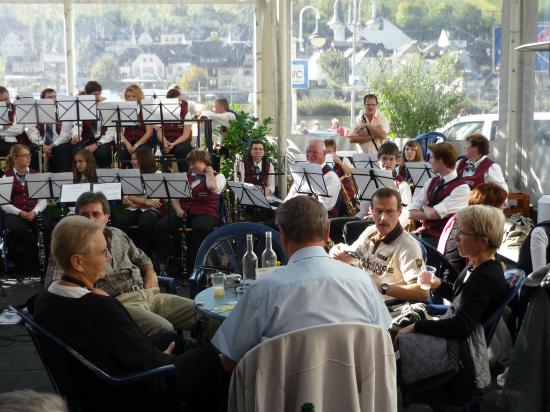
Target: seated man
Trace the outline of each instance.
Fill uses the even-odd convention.
[[[222,364],[226,370],[231,371],[239,360],[251,349],[260,343],[263,337],[272,337],[310,326],[344,322],[360,322],[377,325],[385,329],[390,326],[390,315],[371,281],[362,271],[347,265],[331,260],[323,249],[324,241],[328,239],[328,218],[326,209],[310,197],[297,197],[286,202],[277,209],[276,222],[279,226],[282,246],[289,259],[288,265],[279,268],[274,272],[258,280],[248,288],[236,307],[222,324],[212,341],[213,345],[222,353]]]
[[[338,260],[363,268],[372,275],[380,292],[384,295],[384,299],[393,298],[414,301],[428,301],[428,291],[422,290],[417,282],[417,278],[420,274],[424,265],[422,254],[418,241],[405,231],[399,221],[399,217],[402,211],[401,195],[395,189],[386,187],[375,190],[372,201],[372,208],[375,224],[367,228],[355,242],[350,246],[343,244],[337,244],[330,251],[330,256]]]
[[[105,226],[105,232],[109,239],[109,249],[113,258],[106,267],[106,276],[94,285],[100,293],[115,297],[123,304],[144,334],[150,335],[163,332],[172,332],[174,328],[190,330],[195,322],[195,315],[194,304],[192,300],[171,294],[159,293],[158,280],[151,261],[144,252],[137,248],[128,236],[118,228]],[[101,193],[86,192],[79,196],[76,203],[75,213],[86,217],[99,224],[106,225],[110,216],[109,204],[105,196]],[[63,274],[62,269],[52,260],[49,267],[45,284],[46,290],[53,281],[60,280]]]
[[[452,143],[446,142],[428,145],[428,147],[432,154],[429,161],[433,170],[437,175],[426,182],[420,191],[416,192],[410,207],[410,218],[421,221],[422,225],[419,230],[423,239],[436,247],[445,225],[452,215],[468,205],[470,189],[466,181],[459,177],[455,169],[457,158],[457,152]]]
[[[326,152],[323,141],[318,139],[313,139],[308,142],[306,149],[306,158],[308,162],[321,165],[322,167],[323,178],[327,188],[329,196],[319,196],[318,201],[325,206],[329,212],[333,209],[336,204],[340,190],[341,185],[338,177],[334,171],[327,165],[325,160]],[[300,195],[296,182],[294,182],[285,199],[285,203],[288,200]]]

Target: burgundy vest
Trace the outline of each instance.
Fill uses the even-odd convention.
[[[125,127],[123,133],[124,137],[129,143],[134,144],[145,135],[146,131],[146,127],[143,125],[137,126],[129,126]],[[138,121],[143,121],[143,116],[141,110],[138,116]]]
[[[29,146],[31,142],[30,141],[26,133],[24,132],[16,136],[17,143]],[[10,108],[8,112],[8,119],[11,123],[15,123],[16,106],[10,103],[9,104]]]
[[[81,143],[85,145],[90,145],[95,143],[98,139],[95,137],[93,128],[96,121],[92,120],[83,120],[81,128]],[[101,131],[101,136],[105,135],[107,128],[102,126]]]
[[[258,176],[254,175],[253,162],[247,159],[244,163],[244,167],[245,173],[244,181],[258,186],[264,187],[268,187],[268,177],[270,170],[271,165],[268,159],[262,160],[262,166],[263,166],[262,170]]]
[[[167,124],[162,126],[163,134],[164,138],[171,143],[173,142],[183,134],[183,125],[179,124]],[[188,102],[184,100],[181,101],[180,117],[183,121],[188,111]]]
[[[37,203],[37,199],[29,198],[27,185],[19,183],[13,169],[9,169],[11,170],[6,171],[5,176],[13,176],[14,178],[11,196],[11,204],[19,209],[24,211],[29,212],[33,210]],[[33,174],[37,172],[29,168],[29,174]]]
[[[470,187],[470,189],[473,189],[484,182],[485,175],[494,162],[494,161],[486,157],[476,168],[472,176],[463,176],[468,162],[464,158],[460,161],[456,170],[459,177],[462,177]]]
[[[217,207],[218,209],[219,196],[217,193],[209,190],[206,184],[206,178],[204,178],[197,186],[191,189],[192,197],[190,198],[185,198],[180,200],[180,204],[183,210],[190,213],[192,215],[209,215],[218,218]],[[190,172],[187,176],[191,185],[193,178]],[[217,175],[216,171],[214,174]]]
[[[459,186],[466,183],[462,178],[458,177],[444,184],[443,188],[436,193],[435,197],[433,195],[441,178],[440,176],[437,176],[432,179],[428,188],[428,206],[432,207],[438,204],[451,194],[452,191]],[[448,214],[444,219],[427,220],[423,220],[421,230],[432,236],[438,238],[440,237],[447,222],[451,218],[452,214]]]

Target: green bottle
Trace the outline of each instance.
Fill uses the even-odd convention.
[[[301,412],[315,412],[315,408],[313,403],[309,402],[305,402],[301,407]]]

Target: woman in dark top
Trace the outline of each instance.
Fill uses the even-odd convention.
[[[37,297],[34,307],[35,320],[59,337],[100,368],[111,374],[122,374],[143,371],[169,364],[175,364],[179,391],[182,399],[192,404],[199,410],[215,410],[216,396],[212,396],[211,386],[207,391],[205,383],[215,381],[219,371],[219,362],[215,353],[202,348],[196,348],[175,356],[179,349],[174,341],[164,345],[162,349],[157,349],[151,340],[145,337],[122,304],[102,291],[94,288],[95,282],[104,276],[106,264],[111,258],[102,226],[80,216],[69,216],[61,221],[53,231],[51,248],[54,259],[64,271],[62,279],[52,283],[48,289]],[[154,382],[115,388],[99,387],[95,380],[75,369],[71,374],[77,382],[82,411],[107,410],[160,410]]]
[[[496,250],[501,244],[504,227],[504,216],[501,210],[494,207],[482,205],[474,205],[457,212],[458,229],[456,238],[460,255],[469,258],[471,265],[462,271],[453,285],[436,277],[431,280],[431,294],[453,301],[453,305],[441,320],[421,320],[400,330],[396,338],[404,334],[415,332],[463,341],[469,337],[479,323],[496,309],[505,292],[505,281],[502,267],[495,259]],[[433,402],[443,402],[462,401],[475,390],[475,375],[471,367],[472,360],[464,359],[461,353],[461,359],[464,365],[456,378],[437,388],[428,397]],[[420,282],[428,283],[429,279],[427,272],[420,275]]]

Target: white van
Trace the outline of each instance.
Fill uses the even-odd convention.
[[[480,133],[487,137],[492,141],[495,141],[498,123],[498,114],[481,114],[477,115],[471,115],[459,117],[438,130],[447,136],[448,140],[453,141],[464,141],[470,135],[474,133]],[[539,112],[534,114],[534,127],[535,131],[533,144],[540,145],[550,145],[550,112]]]

